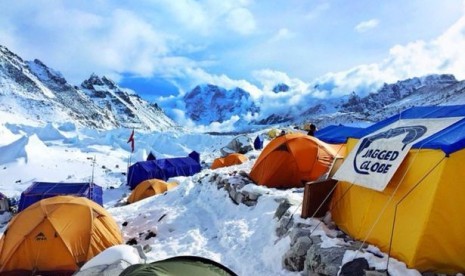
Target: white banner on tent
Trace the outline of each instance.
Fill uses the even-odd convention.
[[[450,118],[416,119],[405,119],[399,120],[383,128],[360,139],[357,144],[347,157],[336,173],[333,178],[342,181],[350,182],[361,186],[379,191],[383,191],[402,162],[408,153],[412,145],[432,135],[464,118],[461,117],[448,117]]]

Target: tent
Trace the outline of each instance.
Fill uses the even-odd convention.
[[[348,137],[354,137],[358,135],[356,134],[365,128],[357,127],[352,127],[341,125],[331,125],[321,129],[317,130],[315,133],[315,137],[327,143],[333,144],[337,144],[346,143]]]
[[[129,167],[127,177],[127,184],[132,190],[140,183],[145,180],[157,178],[155,179],[167,180],[171,177],[182,176],[190,176],[200,172],[201,168],[200,163],[200,158],[197,152],[193,151],[186,157],[160,159],[138,162]]]
[[[172,189],[178,185],[177,183],[173,182],[168,183],[162,180],[158,179],[150,179],[144,181],[137,185],[128,198],[128,203],[132,203],[154,195],[161,194],[167,191]]]
[[[433,124],[439,127],[435,133],[413,141],[410,150],[383,190],[379,191],[368,187],[360,186],[357,182],[339,181],[335,190],[331,204],[332,217],[339,228],[351,236],[375,245],[392,256],[406,263],[409,268],[414,268],[420,271],[431,271],[441,273],[454,274],[465,271],[465,226],[463,219],[465,204],[463,197],[465,193],[465,171],[463,167],[465,163],[465,106],[435,106],[411,108],[367,128],[348,141],[347,147],[351,154],[359,152],[358,141],[374,141],[373,137],[382,139],[384,145],[391,144],[389,132],[379,132],[400,124],[412,126],[411,130],[403,133],[391,131],[391,134],[402,134],[403,142],[411,139],[414,135],[418,136],[422,126]],[[386,159],[387,153],[383,156],[376,159]],[[353,169],[354,162],[347,162]]]
[[[110,246],[121,244],[123,240],[118,226],[112,217],[103,207],[84,197],[64,196],[57,196],[44,199],[32,205],[12,218],[0,241],[0,275],[70,275],[87,261]]]
[[[239,153],[244,154],[248,152],[253,150],[253,143],[252,138],[246,135],[242,134],[235,137],[224,147],[220,149],[222,156],[224,157],[232,153]]]
[[[87,183],[63,183],[41,182],[32,182],[34,183],[21,193],[20,202],[19,200],[18,212],[23,210],[34,203],[42,199],[51,197],[59,195],[65,195],[82,196],[92,200],[98,204],[103,205],[102,196],[102,187],[99,186],[93,183],[85,182]]]
[[[130,266],[123,271],[119,276],[151,276],[155,275],[162,276],[178,276],[191,275],[214,276],[237,276],[234,272],[225,266],[209,259],[193,256],[179,256],[147,264],[138,264]]]
[[[156,160],[156,156],[151,152],[149,152],[148,157],[147,155],[146,161]]]
[[[267,133],[268,137],[271,139],[276,138],[281,132],[281,130],[274,128],[270,129]]]
[[[304,182],[312,181],[317,179],[327,172],[338,150],[338,146],[327,144],[313,137],[300,133],[295,133],[284,135],[276,138],[269,142],[256,161],[249,175],[253,181],[259,185],[264,185],[269,187],[282,188],[303,187]]]
[[[213,162],[211,166],[211,169],[215,169],[217,168],[224,167],[241,164],[248,160],[247,156],[244,155],[239,153],[233,153],[223,158],[216,158]]]

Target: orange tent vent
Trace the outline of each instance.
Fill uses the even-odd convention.
[[[103,207],[84,197],[62,196],[57,196],[44,199],[30,206],[14,217],[9,223],[0,241],[0,275],[70,275],[87,261],[105,249],[114,245],[122,244],[123,240],[118,226],[112,217]]]
[[[260,155],[253,167],[249,175],[253,181],[259,185],[276,188],[285,188],[302,187],[305,182],[316,180],[326,173],[331,165],[340,147],[339,145],[333,145],[327,144],[314,137],[309,136],[301,133],[293,133],[278,137],[269,142]]]
[[[223,158],[216,158],[212,164],[210,169],[215,169],[219,168],[224,167],[241,164],[248,160],[247,156],[244,155],[239,153],[232,153]]]
[[[174,188],[179,184],[175,182],[166,182],[162,180],[158,179],[150,179],[144,181],[137,185],[128,198],[128,203],[133,203],[148,197],[163,193]]]

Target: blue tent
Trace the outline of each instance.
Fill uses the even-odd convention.
[[[413,107],[364,129],[356,133],[351,137],[359,139],[384,127],[398,120],[405,119],[434,118],[461,117],[465,117],[465,105],[454,105],[450,106],[431,106]],[[431,136],[414,144],[411,148],[419,148],[440,149],[447,155],[465,147],[465,119],[463,119]]]
[[[327,143],[334,144],[338,144],[345,143],[349,137],[355,137],[359,131],[363,130],[365,128],[356,127],[352,127],[341,125],[331,125],[326,127],[315,132],[315,137]]]
[[[165,181],[172,177],[181,176],[190,176],[200,172],[201,168],[200,163],[200,155],[194,151],[186,157],[170,158],[138,162],[129,167],[127,177],[127,184],[132,190],[140,183],[145,180],[156,178]]]
[[[61,195],[65,195],[80,196],[88,198],[101,205],[103,205],[102,194],[102,187],[99,186],[93,183],[62,183],[40,182],[34,182],[31,186],[21,193],[21,195],[18,207],[18,212],[23,210],[34,203],[46,198]]]

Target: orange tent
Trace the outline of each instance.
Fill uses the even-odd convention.
[[[123,240],[118,226],[109,213],[102,207],[96,203],[84,197],[64,196],[55,196],[35,203],[16,215],[9,223],[0,241],[0,275],[70,275],[88,260],[107,248],[118,244],[122,244]]]
[[[253,167],[250,173],[250,177],[259,185],[264,185],[268,187],[283,188],[302,187],[305,182],[309,181],[313,181],[317,179],[327,172],[340,147],[339,145],[333,145],[327,144],[314,137],[309,136],[301,133],[293,133],[284,135],[276,138],[269,142],[260,155]]]
[[[248,160],[248,159],[245,155],[238,153],[232,153],[223,158],[216,158],[212,164],[210,169],[215,169],[217,168],[230,166],[234,165],[241,164]]]
[[[158,179],[150,179],[144,181],[137,185],[128,198],[128,203],[132,203],[154,195],[161,194],[177,186],[178,184],[174,182],[170,182],[168,183],[162,180]]]

